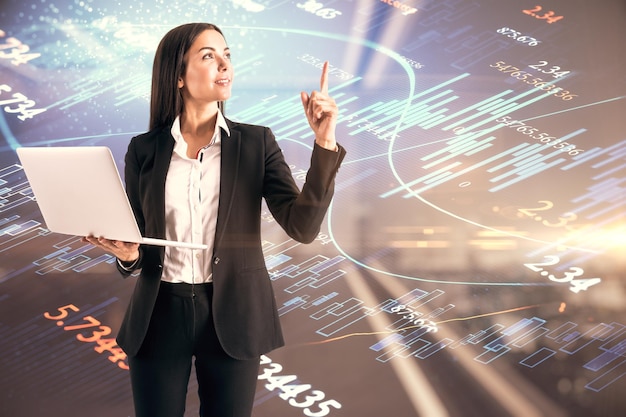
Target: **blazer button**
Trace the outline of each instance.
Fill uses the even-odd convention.
[[[220,258],[219,257],[215,257],[213,261],[213,262],[216,266],[220,261]]]

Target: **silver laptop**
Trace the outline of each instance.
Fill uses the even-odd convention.
[[[103,146],[83,146],[79,147],[23,147],[16,150],[47,227],[52,232],[70,235],[103,237],[114,240],[162,246],[172,246],[193,249],[206,249],[208,245],[172,241],[142,237],[139,229],[110,149]]]

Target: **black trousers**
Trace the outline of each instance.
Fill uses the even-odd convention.
[[[214,329],[211,310],[212,284],[191,285],[162,282],[146,338],[137,355],[129,358],[131,381],[136,417],[183,417],[193,357],[195,361],[201,417],[251,417],[259,369],[259,359],[247,360],[236,360],[226,354],[221,347]]]

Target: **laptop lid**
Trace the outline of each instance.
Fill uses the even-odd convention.
[[[173,246],[197,249],[207,249],[206,245],[142,237],[134,216],[110,148],[102,146],[82,146],[80,147],[23,147],[16,150],[47,227],[51,232],[79,236],[94,236],[123,241],[166,246]]]

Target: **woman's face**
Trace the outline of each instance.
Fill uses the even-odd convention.
[[[215,30],[206,30],[198,36],[185,55],[186,65],[186,73],[178,81],[178,88],[182,90],[185,105],[194,103],[201,106],[209,103],[227,100],[231,94],[231,88],[234,74],[230,59],[230,51],[223,36]]]

